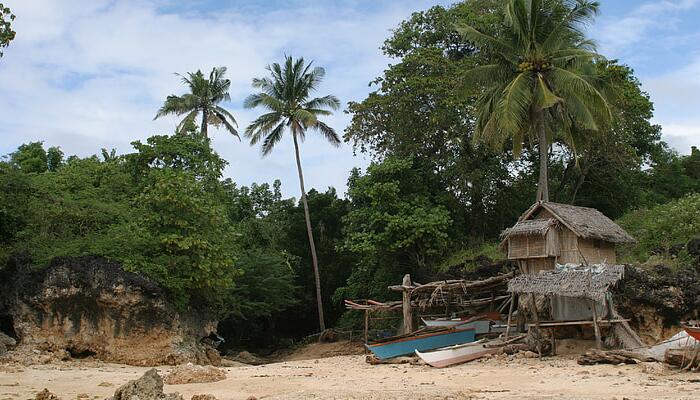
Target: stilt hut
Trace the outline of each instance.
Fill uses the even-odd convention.
[[[517,261],[523,274],[535,274],[543,270],[551,270],[558,264],[616,264],[615,245],[625,243],[634,243],[634,239],[619,226],[596,209],[551,202],[537,202],[522,215],[514,226],[503,231],[501,235],[502,247],[507,254],[507,259]]]

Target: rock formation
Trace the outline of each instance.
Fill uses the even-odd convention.
[[[124,271],[120,265],[95,257],[73,258],[56,258],[44,270],[34,270],[15,260],[1,272],[0,281],[0,318],[11,323],[20,348],[53,352],[67,351],[75,358],[94,356],[105,361],[139,365],[177,364],[188,362],[211,364],[210,355],[217,354],[199,341],[216,330],[216,322],[199,310],[180,314],[168,300],[166,294],[158,285],[138,275]]]
[[[125,384],[116,390],[111,400],[183,400],[182,396],[178,393],[165,394],[163,391],[163,379],[158,373],[156,369],[151,369],[138,379],[130,381]]]

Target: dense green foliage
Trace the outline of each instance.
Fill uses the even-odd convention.
[[[59,147],[44,148],[42,141],[24,144],[0,161],[0,269],[11,254],[27,254],[36,268],[45,267],[54,256],[101,255],[159,283],[180,307],[206,306],[221,318],[220,330],[231,346],[270,345],[319,331],[315,310],[322,302],[327,324],[334,327],[344,314],[343,298],[388,299],[395,295],[385,289],[408,273],[423,282],[480,256],[499,257],[498,237],[536,198],[539,153],[524,145],[520,159],[512,156],[520,150],[511,133],[499,150],[474,140],[480,130],[478,93],[464,92],[465,71],[492,64],[500,54],[476,46],[454,28],[466,25],[501,38],[512,25],[505,24],[502,0],[472,0],[413,14],[393,31],[381,50],[396,61],[372,82],[374,90],[362,101],[347,105],[352,120],[343,138],[374,161],[365,171],[354,169],[348,177],[348,192],[304,190],[297,145],[308,129],[317,130],[333,144],[340,144],[334,130],[318,120],[340,105],[333,96],[310,97],[324,73],[288,57],[283,66],[272,64],[269,77],[253,82],[260,92],[248,98],[245,105],[267,109],[245,132],[267,154],[288,130],[293,135],[302,186],[301,199],[282,198],[280,181],[242,186],[222,176],[228,162],[213,151],[202,127],[227,120],[218,103],[227,99],[228,82],[217,68],[207,80],[200,72],[187,78],[193,94],[169,98],[160,112],[186,115],[174,135],[156,135],[133,143],[133,152],[121,155],[106,149],[92,157],[65,156]],[[578,119],[569,114],[572,138],[548,131],[552,143],[548,159],[551,201],[594,207],[618,221],[640,242],[623,253],[626,260],[645,262],[653,252],[669,252],[673,246],[700,235],[700,150],[681,157],[661,141],[661,127],[652,124],[653,104],[630,68],[611,59],[585,63],[605,84],[611,118],[593,130],[577,130]],[[535,3],[561,11],[569,2],[549,0]],[[203,111],[201,128],[193,119]],[[352,318],[344,317],[345,326],[352,326]],[[561,106],[558,99],[548,108]]]
[[[468,93],[477,97],[475,104],[475,139],[486,141],[500,148],[510,139],[515,158],[519,156],[524,144],[537,143],[539,155],[539,174],[537,200],[549,201],[548,174],[548,159],[550,143],[556,137],[575,152],[578,136],[592,136],[610,119],[611,113],[607,100],[598,86],[601,81],[593,61],[603,58],[596,53],[592,42],[585,37],[583,30],[598,11],[598,3],[585,0],[568,2],[510,0],[505,4],[502,28],[493,34],[464,23],[458,24],[456,29],[468,40],[479,46],[486,62],[480,63],[462,74],[461,81]]]
[[[351,205],[350,211],[344,219],[344,241],[342,247],[357,256],[357,263],[345,286],[337,292],[338,301],[342,298],[384,298],[388,295],[386,287],[401,281],[404,274],[410,273],[419,281],[430,275],[431,269],[448,253],[451,235],[458,234],[447,207],[454,207],[450,198],[442,195],[435,175],[424,171],[418,163],[412,160],[389,157],[382,164],[372,164],[364,175],[355,169],[350,176],[348,192]]]
[[[16,33],[12,28],[11,23],[15,20],[15,16],[8,7],[6,7],[0,2],[0,58],[3,54],[3,49],[7,47],[12,40],[14,40]]]
[[[628,213],[617,222],[636,239],[637,243],[628,250],[625,255],[630,261],[646,261],[650,254],[658,253],[665,254],[672,252],[682,252],[687,242],[692,239],[700,238],[700,194],[696,193],[655,207],[641,209]],[[681,247],[674,251],[674,246]]]

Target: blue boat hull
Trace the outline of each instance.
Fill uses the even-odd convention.
[[[474,329],[468,329],[464,330],[452,330],[441,332],[427,333],[411,337],[403,338],[392,341],[367,345],[365,346],[380,359],[382,360],[399,356],[414,354],[415,350],[424,351],[460,344],[469,343],[475,341],[475,333]]]

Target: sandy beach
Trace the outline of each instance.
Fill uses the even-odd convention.
[[[165,393],[179,392],[188,400],[195,394],[211,394],[220,399],[247,399],[251,396],[260,399],[606,399],[697,399],[700,394],[700,375],[691,373],[681,373],[657,363],[645,363],[634,365],[611,365],[579,366],[572,356],[539,359],[498,357],[443,369],[437,369],[422,365],[401,364],[395,365],[368,365],[363,355],[350,355],[307,360],[288,361],[258,366],[225,367],[227,378],[219,382],[200,384],[165,385]],[[45,387],[63,399],[102,399],[110,397],[118,386],[141,376],[149,368],[110,364],[93,361],[73,361],[53,364],[32,366],[0,365],[0,400],[30,399]],[[157,367],[161,374],[167,373],[171,367]]]

